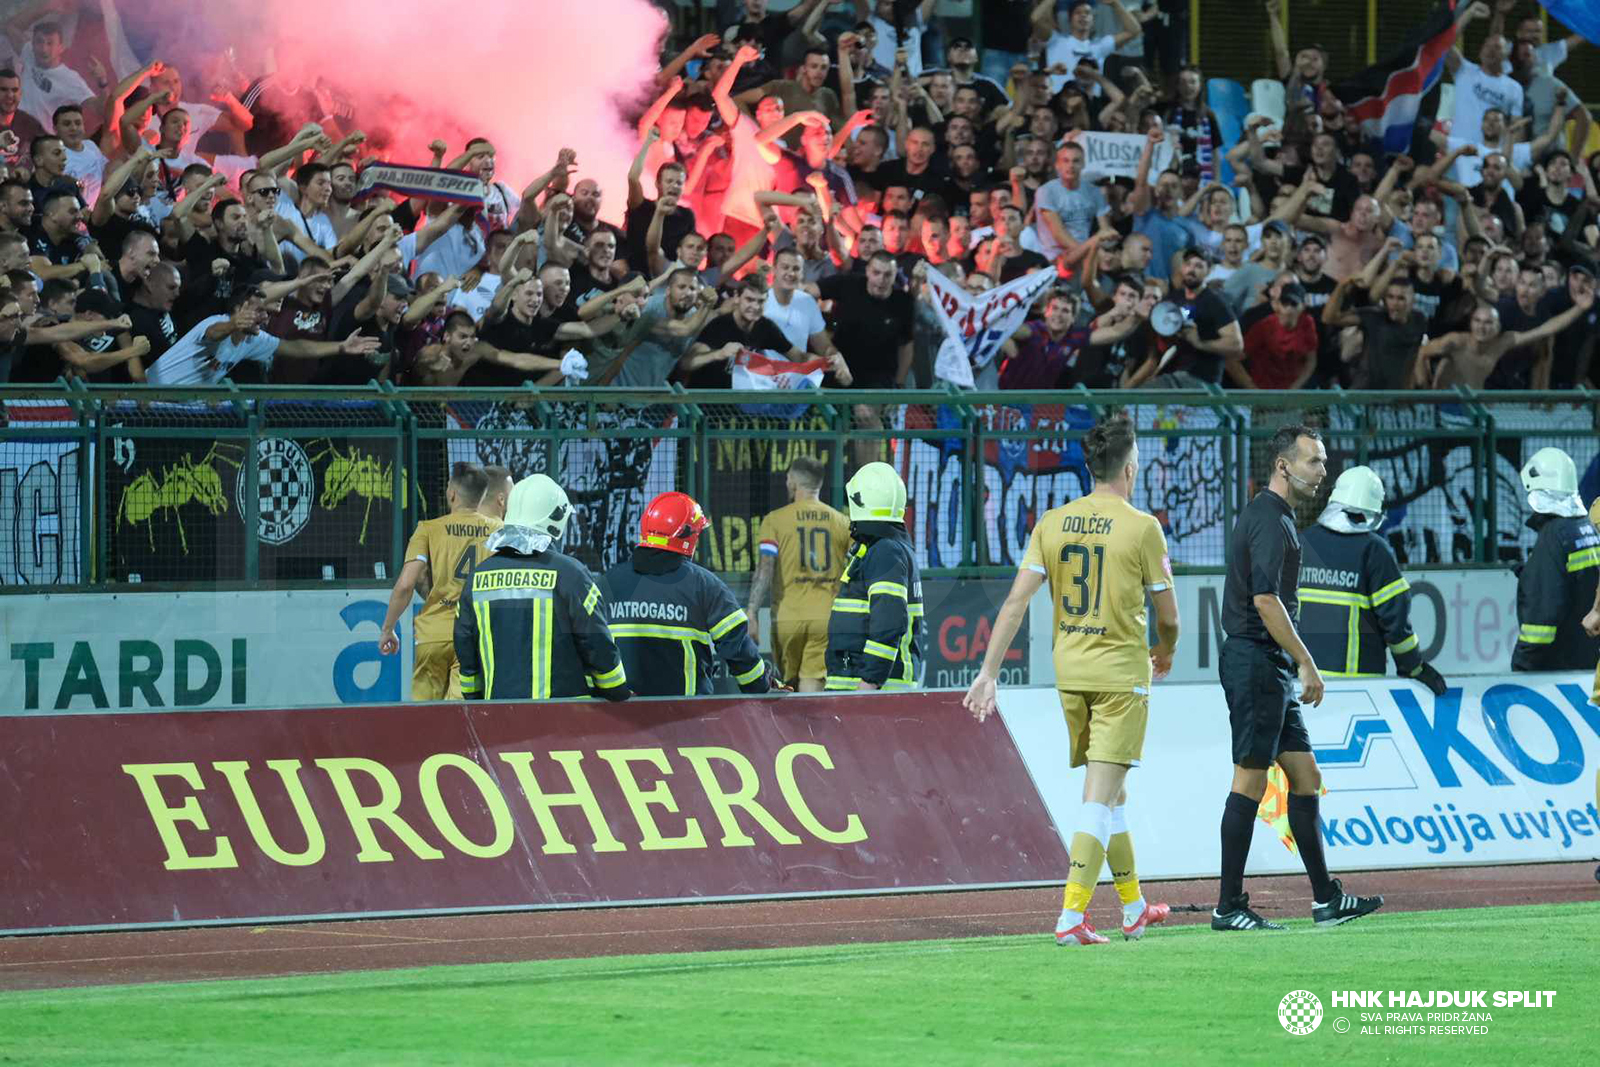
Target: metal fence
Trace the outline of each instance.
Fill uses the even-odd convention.
[[[1530,453],[1550,443],[1568,450],[1580,468],[1585,501],[1600,493],[1600,394],[1127,392],[840,392],[762,393],[596,390],[507,391],[284,388],[139,390],[71,386],[0,391],[0,590],[148,585],[241,588],[392,582],[414,523],[439,513],[451,464],[459,460],[504,465],[518,478],[544,470],[567,486],[576,509],[566,548],[594,569],[609,566],[628,554],[645,503],[672,488],[694,494],[713,519],[700,560],[730,577],[752,570],[762,517],[787,501],[784,475],[796,455],[818,457],[830,470],[823,497],[841,508],[848,474],[871,458],[891,461],[908,483],[911,523],[921,560],[930,575],[994,577],[1014,572],[1036,516],[1090,489],[1080,443],[1096,421],[1112,410],[1127,412],[1140,432],[1141,468],[1134,503],[1162,519],[1176,566],[1199,570],[1223,565],[1234,518],[1268,465],[1264,444],[1282,424],[1305,421],[1324,430],[1334,472],[1358,461],[1377,468],[1390,490],[1386,534],[1406,567],[1488,565],[1519,558],[1531,542],[1517,472]]]

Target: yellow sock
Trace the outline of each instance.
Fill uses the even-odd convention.
[[[1096,838],[1081,831],[1074,834],[1070,847],[1071,871],[1063,896],[1063,910],[1082,913],[1086,911],[1105,859],[1105,851]]]
[[[1126,905],[1134,903],[1141,898],[1141,890],[1136,868],[1134,852],[1130,833],[1122,832],[1111,835],[1105,855],[1111,868],[1115,886],[1121,902]]]

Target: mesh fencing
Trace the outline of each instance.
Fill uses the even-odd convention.
[[[1384,532],[1404,566],[1493,564],[1522,558],[1531,541],[1518,471],[1539,447],[1560,446],[1578,465],[1585,501],[1600,495],[1600,432],[1594,405],[1583,397],[1513,394],[887,393],[748,394],[630,393],[574,390],[536,394],[448,391],[369,394],[258,390],[205,399],[157,392],[26,394],[7,389],[0,398],[0,585],[39,587],[149,583],[266,585],[317,581],[392,582],[414,524],[441,512],[451,465],[463,461],[507,467],[514,479],[544,471],[565,485],[576,511],[564,548],[597,572],[628,557],[648,500],[670,489],[694,495],[711,518],[699,560],[737,585],[754,570],[763,517],[787,502],[786,474],[795,457],[812,456],[825,466],[823,500],[846,511],[845,483],[864,462],[888,461],[908,484],[908,518],[920,565],[930,573],[999,578],[1015,571],[1038,517],[1092,489],[1082,443],[1097,420],[1126,413],[1139,432],[1140,470],[1133,503],[1162,520],[1174,565],[1222,567],[1235,518],[1271,471],[1272,436],[1283,426],[1305,422],[1324,433],[1331,472],[1320,498],[1301,509],[1301,523],[1315,522],[1339,470],[1364,462],[1382,476],[1390,496]]]

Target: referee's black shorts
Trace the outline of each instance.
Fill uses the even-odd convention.
[[[1232,736],[1233,762],[1239,767],[1267,769],[1281,752],[1310,752],[1311,746],[1294,689],[1297,677],[1291,658],[1277,646],[1231,636],[1224,641],[1219,656],[1219,674],[1228,706]]]

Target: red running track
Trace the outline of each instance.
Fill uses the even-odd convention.
[[[1030,889],[739,903],[596,909],[238,927],[19,937],[0,940],[0,989],[13,990],[133,983],[295,975],[360,970],[651,953],[788,947],[1035,933],[1046,937],[1059,910],[1059,889]],[[1591,863],[1371,872],[1344,877],[1351,892],[1386,894],[1388,912],[1600,900],[1600,892]],[[1253,906],[1270,917],[1309,915],[1309,891],[1303,876],[1248,879]],[[1173,924],[1204,921],[1214,901],[1216,882],[1147,883],[1146,897],[1175,904]],[[1090,914],[1105,929],[1117,926],[1115,896],[1103,885]]]

